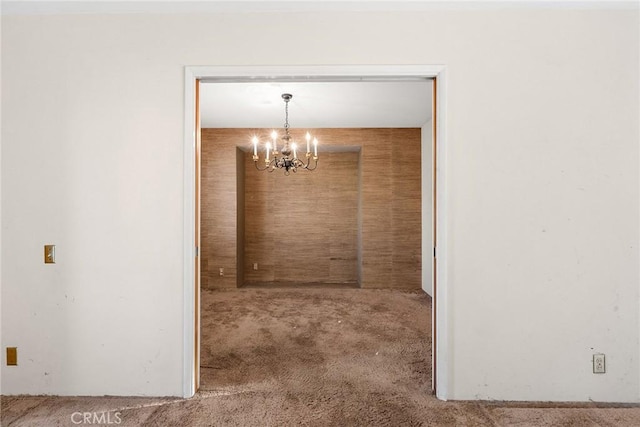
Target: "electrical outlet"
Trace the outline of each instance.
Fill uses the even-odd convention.
[[[253,270],[256,271],[258,270],[258,263],[253,263]]]
[[[605,367],[605,355],[603,354],[594,354],[593,357],[593,373],[604,373],[606,372]]]
[[[224,268],[219,268],[219,276],[224,276]]]
[[[7,366],[17,366],[17,347],[7,347],[6,350],[6,362]]]

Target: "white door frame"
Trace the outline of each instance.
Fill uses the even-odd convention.
[[[446,154],[449,150],[446,138],[446,67],[442,65],[339,65],[333,66],[199,66],[185,67],[184,169],[184,280],[183,398],[192,397],[196,391],[196,361],[200,356],[195,354],[196,316],[195,302],[197,290],[195,284],[195,200],[195,154],[196,146],[195,123],[196,81],[226,82],[249,81],[253,82],[294,81],[356,81],[360,79],[379,79],[383,81],[423,78],[435,78],[437,91],[436,137],[437,144],[436,157],[437,233],[439,246],[436,250],[436,268],[437,272],[433,319],[436,339],[434,357],[437,361],[435,376],[436,397],[445,400],[450,396],[450,380],[449,369],[452,354],[449,348],[449,320],[447,270],[447,229]]]

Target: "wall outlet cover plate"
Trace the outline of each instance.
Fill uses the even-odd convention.
[[[7,366],[17,366],[17,347],[7,347],[6,350],[6,362]]]
[[[593,357],[593,373],[604,373],[606,372],[605,365],[605,355],[603,354],[594,354]]]

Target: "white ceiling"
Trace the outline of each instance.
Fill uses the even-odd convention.
[[[432,116],[432,83],[428,80],[415,81],[361,81],[339,82],[271,82],[203,83],[201,87],[201,124],[203,128],[278,128],[283,126],[285,115],[285,104],[281,96],[284,93],[291,93],[293,97],[289,104],[289,122],[292,128],[414,127],[422,127]]]

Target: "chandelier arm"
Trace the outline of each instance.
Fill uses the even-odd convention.
[[[275,168],[271,165],[275,162],[275,158],[274,160],[272,160],[262,168],[261,169],[258,165],[258,160],[254,160],[254,164],[257,170],[262,171],[269,170],[267,171],[272,172],[274,169]]]
[[[318,165],[318,159],[317,157],[315,158],[314,159],[315,162],[313,168],[309,167],[311,162],[311,159],[304,168],[307,170],[312,171],[316,169]]]

